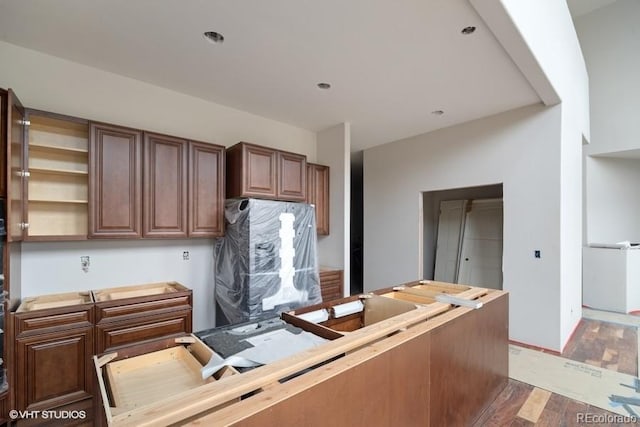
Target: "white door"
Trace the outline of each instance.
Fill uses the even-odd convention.
[[[502,200],[494,199],[473,200],[467,211],[462,242],[462,247],[458,275],[458,283],[497,289],[502,289],[502,258],[503,236],[503,207]]]
[[[460,248],[460,241],[463,224],[464,214],[465,200],[455,200],[453,201],[442,201],[440,204],[440,209],[437,233],[437,241],[434,280],[452,283],[456,283]]]

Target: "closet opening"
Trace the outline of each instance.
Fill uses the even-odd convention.
[[[423,192],[423,279],[464,284],[502,290],[503,227],[503,184],[451,189],[437,191]]]

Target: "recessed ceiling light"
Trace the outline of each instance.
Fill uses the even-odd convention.
[[[331,88],[331,84],[325,82],[321,82],[317,84],[317,87],[320,89],[327,90]]]
[[[475,26],[470,26],[463,28],[461,31],[461,33],[465,35],[469,35],[475,32],[476,28]]]
[[[444,111],[442,110],[435,110],[430,113],[434,115],[440,116],[444,114]]]
[[[204,33],[203,32],[203,37],[208,41],[215,44],[219,44],[224,42],[224,37],[222,34],[212,31],[208,31]]]

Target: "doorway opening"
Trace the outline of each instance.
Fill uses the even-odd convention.
[[[450,189],[423,193],[423,279],[465,284],[502,290],[503,214],[503,188],[502,184],[484,186]]]

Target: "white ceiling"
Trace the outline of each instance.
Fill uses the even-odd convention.
[[[123,75],[314,131],[318,131],[345,121],[352,122],[352,143],[354,151],[538,102],[539,98],[479,17],[467,0],[268,0],[135,0],[21,0],[0,0],[0,39],[22,46]],[[210,30],[221,32],[225,38],[224,44],[214,45],[204,40],[202,33]],[[461,28],[472,25],[479,28],[472,36],[461,35]],[[332,89],[324,92],[316,87],[317,82],[331,82]],[[430,113],[435,110],[445,110],[441,117]]]

